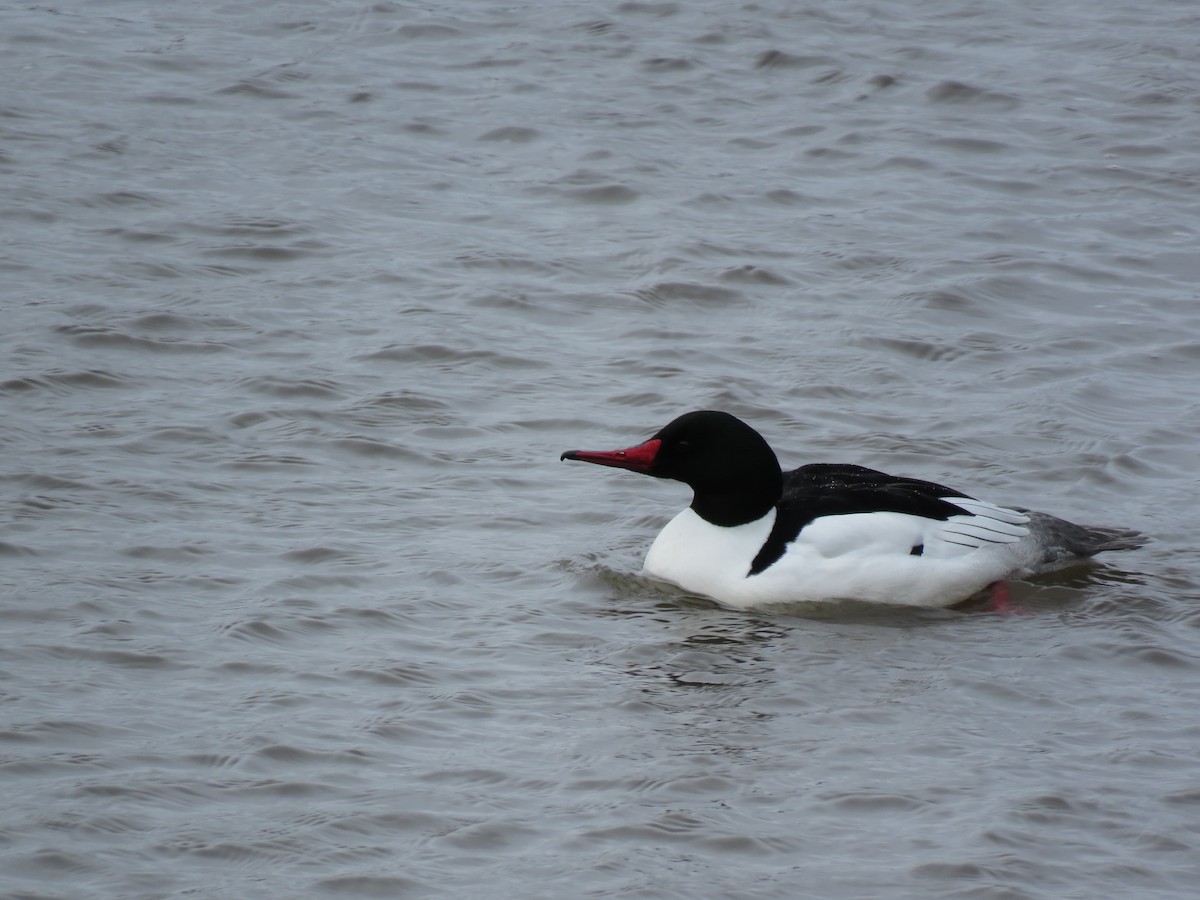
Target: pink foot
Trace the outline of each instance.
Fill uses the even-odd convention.
[[[985,610],[1003,615],[1021,614],[1022,610],[1013,604],[1008,581],[995,581],[989,586],[990,590],[989,600],[985,605]]]

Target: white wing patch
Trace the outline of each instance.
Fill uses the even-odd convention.
[[[934,536],[944,542],[970,549],[976,549],[992,545],[1000,545],[1017,543],[1029,534],[1028,523],[1029,517],[1019,512],[968,498],[948,497],[946,501],[964,510],[968,515],[951,517],[938,527]]]

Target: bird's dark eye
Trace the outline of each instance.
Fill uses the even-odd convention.
[[[686,440],[683,440],[678,442],[676,446],[679,451],[686,451],[690,450],[690,442]]]

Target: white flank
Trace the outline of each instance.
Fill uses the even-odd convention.
[[[727,529],[705,522],[689,508],[680,513],[664,528],[647,555],[643,573],[736,608],[841,600],[912,606],[948,606],[1019,570],[1029,550],[1027,517],[1015,511],[963,498],[950,499],[967,513],[944,521],[900,513],[880,512],[821,517],[804,527],[782,557],[758,575],[748,576],[749,569],[771,530],[776,511],[753,523]]]

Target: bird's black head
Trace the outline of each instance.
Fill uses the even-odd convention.
[[[620,451],[568,451],[560,457],[630,470],[687,483],[694,491],[692,510],[715,525],[732,526],[754,521],[767,513],[779,499],[782,488],[782,476],[776,456],[767,443],[753,428],[728,413],[707,410],[687,413],[672,421],[645,443]]]

